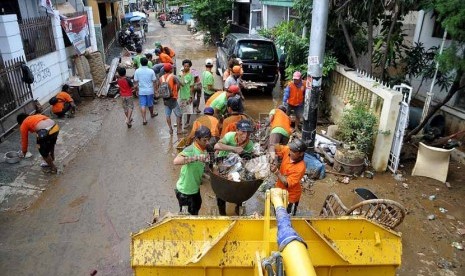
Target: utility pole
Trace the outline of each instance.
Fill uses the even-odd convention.
[[[308,147],[307,152],[310,153],[314,152],[318,110],[318,106],[321,92],[322,74],[325,46],[328,16],[329,4],[329,0],[313,0],[312,21],[310,39],[307,76],[306,85],[303,128],[302,133],[302,137]]]

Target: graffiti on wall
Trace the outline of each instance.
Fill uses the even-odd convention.
[[[52,77],[51,71],[49,67],[45,65],[45,63],[41,61],[38,62],[33,64],[29,64],[30,69],[32,72],[34,76],[34,81],[33,85],[37,85],[45,81],[50,78]]]

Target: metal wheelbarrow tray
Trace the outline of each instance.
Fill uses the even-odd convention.
[[[211,170],[209,170],[209,173],[211,181],[211,186],[217,197],[218,197],[227,202],[232,203],[240,204],[246,201],[252,197],[261,185],[263,180],[259,179],[247,181],[236,182],[225,178],[219,175]]]

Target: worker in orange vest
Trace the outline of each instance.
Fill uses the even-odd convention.
[[[271,110],[269,114],[270,135],[269,138],[268,149],[270,152],[275,150],[274,149],[275,144],[287,145],[291,134],[291,121],[288,115],[286,114],[287,110],[284,105],[280,105],[279,107]]]
[[[287,114],[290,115],[293,111],[296,117],[295,124],[295,129],[298,130],[300,122],[303,118],[304,103],[305,89],[306,89],[305,84],[302,80],[302,75],[299,71],[293,72],[293,81],[289,82],[287,86],[284,90],[283,103],[287,108]]]

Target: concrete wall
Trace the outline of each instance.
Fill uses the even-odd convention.
[[[58,16],[50,16],[52,26],[54,41],[56,47],[56,51],[27,62],[27,64],[33,73],[35,80],[32,86],[32,91],[34,99],[38,99],[42,103],[47,102],[49,98],[56,94],[60,90],[62,85],[67,81],[72,71],[73,64],[71,58],[76,53],[73,46],[65,48],[64,45],[63,34]],[[0,15],[0,52],[4,61],[19,57],[23,57],[26,60],[23,48],[22,40],[20,32],[16,14]],[[92,8],[86,7],[90,19],[89,24],[91,31],[91,39],[92,49],[96,51],[96,40],[95,33],[92,26]],[[55,11],[55,15],[58,15],[58,11]]]
[[[287,21],[288,19],[288,8],[286,7],[274,6],[264,5],[264,9],[266,9],[266,14],[262,15],[264,16],[263,24],[264,23],[265,28],[269,29],[280,23],[282,21]]]

